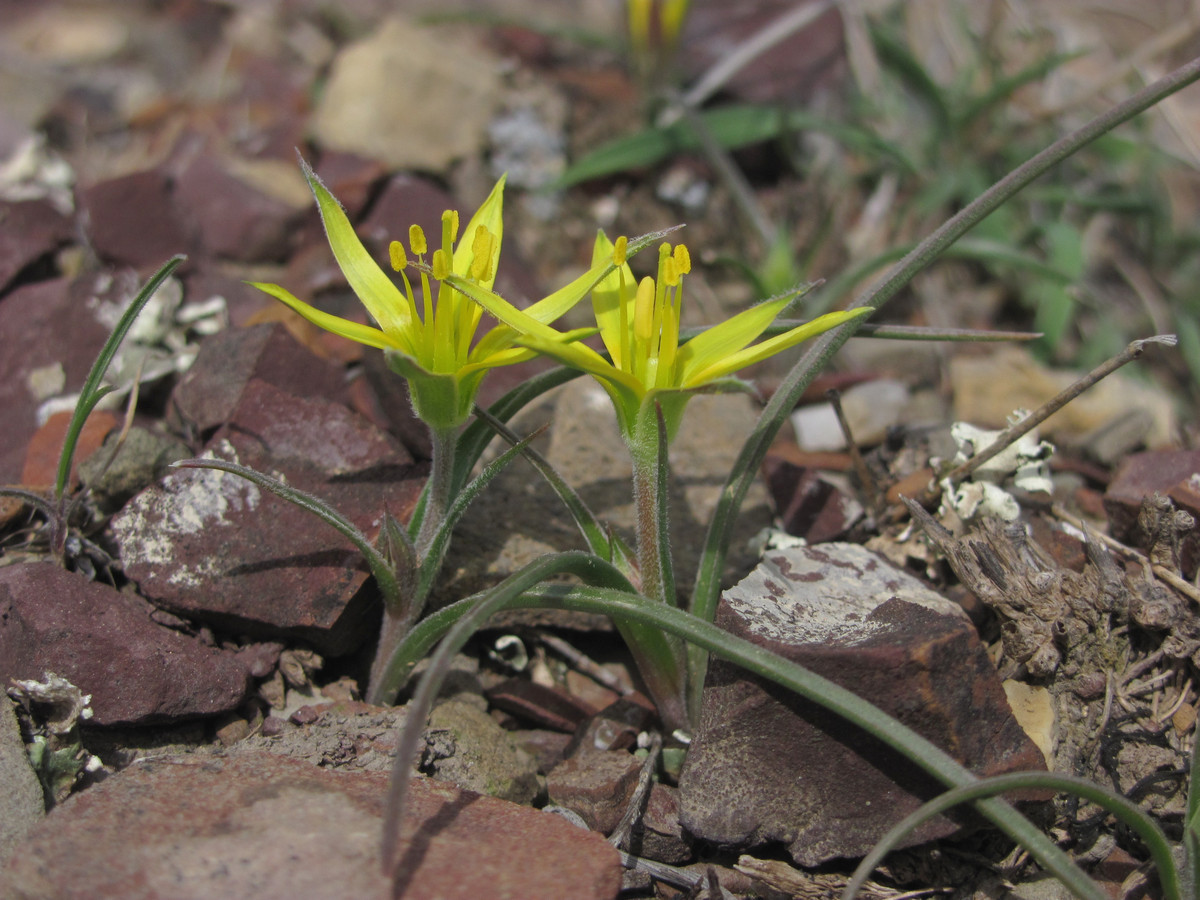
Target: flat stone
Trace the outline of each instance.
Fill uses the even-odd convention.
[[[1028,349],[1007,345],[984,355],[956,355],[948,361],[948,383],[954,387],[953,414],[956,420],[987,428],[1004,428],[1014,409],[1035,409],[1081,377],[1083,372],[1051,369],[1037,362]],[[1150,425],[1143,431],[1142,440],[1149,448],[1171,443],[1179,427],[1171,399],[1161,390],[1140,382],[1119,371],[1103,379],[1064,407],[1039,428],[1044,437],[1060,445],[1071,445],[1124,416],[1128,410],[1138,408],[1150,414]]]
[[[12,705],[6,698],[0,702],[0,870],[2,872],[12,850],[45,815],[45,804],[42,787],[31,765]]]
[[[73,797],[54,812],[17,847],[11,866],[0,875],[0,895],[121,897],[130,900],[181,900],[217,897],[304,898],[332,900],[348,897],[386,899],[400,895],[461,900],[491,897],[615,899],[622,879],[617,854],[602,838],[548,814],[422,778],[413,780],[397,853],[397,885],[381,872],[380,833],[388,776],[372,772],[336,772],[262,752],[230,758],[146,760]]]
[[[768,455],[763,465],[764,475],[782,526],[787,533],[803,538],[811,544],[828,542],[843,536],[864,514],[863,506],[854,498],[840,489],[814,469],[796,465],[780,457]]]
[[[360,590],[367,578],[367,567],[355,547],[315,516],[234,475],[216,470],[178,470],[134,498],[110,523],[126,571],[151,601],[171,611],[260,638],[307,641],[329,657],[349,653],[370,637],[376,606],[373,592]],[[249,380],[227,425],[217,431],[204,451],[246,465],[323,498],[371,538],[378,531],[385,511],[406,522],[423,484],[424,473],[396,442],[340,404],[294,396],[258,379]]]
[[[633,795],[641,768],[641,761],[627,750],[602,750],[584,746],[553,769],[547,776],[547,791],[552,803],[570,809],[579,814],[591,829],[607,834],[614,830],[624,814]]]
[[[172,183],[168,174],[160,169],[151,169],[103,181],[82,189],[78,195],[84,213],[87,234],[98,255],[106,261],[143,270],[154,270],[176,254],[190,250],[192,243],[172,202]]]
[[[475,42],[436,28],[419,26],[399,15],[382,21],[370,35],[341,49],[334,61],[312,120],[313,135],[321,146],[377,159],[390,168],[444,171],[453,161],[477,154],[486,144],[486,129],[498,101],[500,63]]]
[[[37,412],[41,403],[50,397],[79,389],[108,334],[108,329],[86,310],[94,279],[86,278],[74,282],[58,279],[34,283],[15,289],[0,304],[0,344],[5,348],[0,357],[0,406],[4,411],[4,428],[0,430],[0,483],[14,484],[19,482],[25,465],[27,446],[38,427]]]
[[[46,200],[39,199],[14,202],[0,201],[0,294],[4,291],[24,269],[40,260],[50,257],[73,238],[72,223]]]
[[[273,323],[224,330],[206,339],[201,345],[195,361],[174,390],[171,402],[173,412],[188,425],[201,433],[206,433],[230,420],[249,382],[254,378],[298,396],[343,401],[347,396],[343,367],[315,356],[292,337],[282,325]]]
[[[518,746],[515,740],[478,706],[464,700],[451,699],[440,704],[432,711],[424,736],[426,745],[422,769],[440,780],[448,781],[464,789],[523,804],[531,803],[539,792],[536,759]]]
[[[798,663],[863,697],[949,752],[980,776],[1044,768],[1044,758],[1013,718],[996,673],[966,616],[952,603],[866,549],[852,544],[827,544],[770,553],[750,576],[722,596],[717,625]],[[746,848],[774,841],[784,842],[796,863],[814,867],[832,858],[863,856],[890,826],[944,788],[896,752],[817,705],[714,659],[709,670],[700,721],[679,780],[682,825],[695,837],[729,847]],[[940,818],[912,833],[908,846],[950,834],[959,826]]]
[[[92,696],[90,725],[104,726],[144,724],[225,713],[237,708],[249,688],[247,667],[228,652],[206,646],[197,639],[153,622],[153,607],[140,598],[64,570],[49,561],[0,567],[0,683],[8,684],[10,679],[41,680],[48,671],[61,676]]]
[[[218,258],[244,262],[266,262],[283,260],[291,248],[291,241],[301,220],[316,213],[312,196],[295,161],[278,159],[250,159],[202,154],[180,173],[174,187],[173,200],[182,219],[194,229],[193,241],[201,250]]]

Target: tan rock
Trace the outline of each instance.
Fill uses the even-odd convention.
[[[442,171],[454,160],[478,153],[486,140],[486,130],[499,99],[499,62],[475,43],[438,28],[421,28],[402,16],[385,20],[374,34],[345,48],[334,61],[330,77],[313,118],[313,136],[326,148],[356,153],[382,161],[390,167]]]

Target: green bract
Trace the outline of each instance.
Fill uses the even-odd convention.
[[[316,198],[332,251],[349,284],[379,327],[365,325],[319,311],[276,284],[252,283],[321,328],[363,344],[384,350],[391,368],[409,381],[414,409],[419,418],[436,431],[457,427],[469,417],[482,379],[489,369],[530,359],[534,351],[514,344],[517,333],[502,324],[475,340],[482,309],[449,284],[452,279],[491,294],[501,247],[504,176],[466,225],[464,240],[458,243],[458,213],[448,209],[442,216],[441,245],[426,264],[427,245],[423,231],[416,225],[409,229],[409,246],[420,268],[421,302],[417,300],[407,274],[408,254],[398,240],[390,243],[390,262],[403,281],[403,292],[367,253],[341,206],[306,163],[302,163],[304,174]],[[552,322],[585,294],[588,284],[576,282],[524,311],[526,316],[537,322]],[[562,337],[571,341],[588,332],[571,332]],[[431,289],[430,274],[439,281],[436,294]]]

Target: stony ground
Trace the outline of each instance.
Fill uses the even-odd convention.
[[[493,0],[455,17],[434,3],[0,3],[0,483],[49,490],[70,411],[92,360],[141,281],[175,253],[189,257],[139,321],[108,374],[116,389],[81,436],[71,539],[55,562],[41,516],[17,501],[0,510],[0,674],[10,694],[0,726],[0,896],[350,896],[829,896],[885,829],[934,790],[925,777],[857,730],[724,664],[715,665],[687,758],[660,727],[610,623],[580,614],[510,614],[468,648],[426,730],[410,812],[397,844],[398,882],[378,875],[383,797],[403,711],[361,702],[381,612],[368,572],[353,548],[305,513],[230,475],[167,468],[206,451],[268,471],[324,498],[372,535],[385,511],[405,521],[428,472],[428,441],[380,359],[295,319],[244,281],[271,280],[341,316],[364,317],[332,261],[295,153],[309,160],[376,252],[416,221],[434,234],[443,208],[473,209],[503,171],[509,174],[499,291],[520,304],[540,297],[586,267],[596,227],[630,235],[681,224],[694,256],[686,321],[708,324],[757,300],[770,269],[754,219],[712,157],[692,150],[561,190],[552,185],[572,160],[649,120],[655,84],[692,84],[744,38],[798,5],[694,3],[673,72],[635,78],[612,4]],[[1106,209],[1081,223],[1080,310],[1052,347],[853,340],[806,399],[744,506],[717,623],[854,689],[987,775],[1045,766],[1100,781],[1144,805],[1178,839],[1198,702],[1196,391],[1183,355],[1160,347],[1067,405],[993,478],[968,478],[924,513],[901,502],[927,490],[934,465],[991,440],[956,423],[997,430],[1016,408],[1034,409],[1130,338],[1187,328],[1178,273],[1138,247],[1139,228]],[[785,225],[804,278],[825,278],[929,231],[941,207],[830,140],[805,132],[743,148],[731,158],[761,215]],[[1011,99],[1024,129],[1051,119],[1061,130],[1133,88],[1099,78],[1132,52],[1142,79],[1183,58],[1195,33],[1183,13],[1110,19],[1080,2],[1030,31],[1018,11],[996,12],[991,39],[1019,63],[1087,44],[1093,52]],[[459,528],[433,603],[466,597],[543,553],[579,546],[573,527],[535,471],[520,462],[494,482]],[[843,116],[872,77],[862,17],[826,13],[726,83],[717,103],[754,102]],[[1058,896],[1021,852],[966,817],[932,821],[875,876],[871,896]],[[630,468],[601,390],[579,379],[523,412],[518,430],[552,425],[534,444],[618,532],[631,533]],[[720,395],[695,400],[672,452],[674,557],[686,587],[723,481],[762,398]],[[1047,329],[1020,289],[977,257],[931,270],[887,317],[897,324]],[[1144,847],[1090,805],[1035,795],[1029,811],[1117,897],[1147,891]],[[950,83],[965,52],[956,3],[931,3],[902,20],[913,53]],[[1185,94],[1132,138],[1184,158],[1195,99]],[[1153,166],[1170,199],[1157,224],[1188,222],[1197,195],[1194,171]],[[786,359],[752,372],[764,397],[786,370]],[[537,368],[518,367],[488,381],[489,400]],[[989,157],[997,136],[966,134],[968,153]],[[824,389],[840,389],[853,453]],[[897,146],[930,123],[891,121]],[[958,173],[949,145],[932,170]],[[667,749],[653,773],[644,761],[661,740]],[[1186,228],[1160,245],[1188,246]]]

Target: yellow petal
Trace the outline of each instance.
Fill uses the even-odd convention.
[[[606,263],[615,265],[613,270],[596,284],[592,291],[593,312],[605,346],[616,366],[620,368],[627,368],[625,348],[628,342],[628,325],[631,313],[622,302],[622,297],[633,298],[636,283],[629,267],[623,260],[625,253],[620,254],[622,258],[620,266],[616,268],[614,254],[615,247],[601,230],[597,236],[593,251],[592,263],[594,272]],[[627,242],[622,249],[627,251]]]
[[[403,345],[381,330],[326,313],[305,303],[280,286],[274,284],[249,282],[250,285],[279,300],[312,323],[325,330],[365,345],[383,349],[404,349]]]
[[[773,322],[793,299],[789,296],[762,303],[735,315],[729,319],[704,331],[681,346],[678,351],[677,364],[683,384],[696,384],[695,373],[706,369],[750,344]]]
[[[746,347],[721,359],[709,361],[707,365],[700,367],[694,366],[684,378],[682,387],[697,387],[713,380],[723,377],[768,358],[803,341],[843,324],[848,321],[866,316],[875,311],[871,308],[860,308],[854,310],[829,313],[802,325],[750,347]]]
[[[481,284],[489,290],[493,287],[503,238],[503,221],[502,217],[503,193],[507,176],[503,175],[497,182],[490,193],[469,221],[463,231],[464,239],[454,251],[452,268],[455,273],[464,277],[470,272],[475,252],[474,239],[479,226],[483,226],[494,237],[490,249],[490,259],[486,261],[487,278],[479,280]]]
[[[351,288],[382,329],[391,334],[402,333],[411,326],[411,318],[407,301],[384,272],[371,258],[356,235],[341,206],[306,163],[302,160],[304,174],[316,198],[328,239],[336,259]]]

